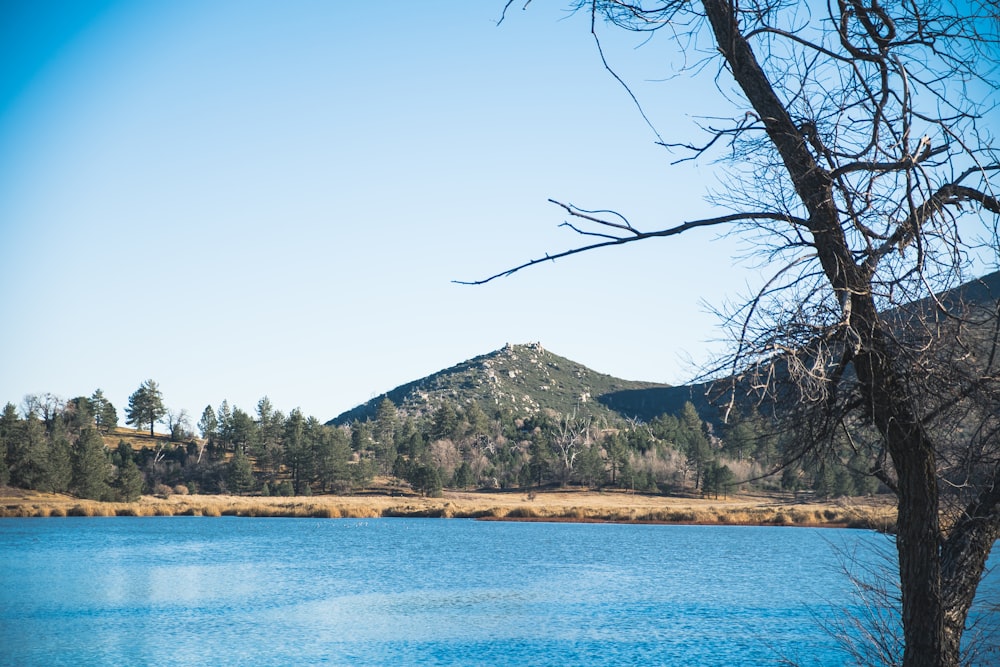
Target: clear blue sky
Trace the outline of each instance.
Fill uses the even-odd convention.
[[[205,406],[227,400],[250,412],[264,394],[284,412],[297,407],[323,421],[398,385],[505,345],[533,341],[602,372],[632,379],[680,383],[690,378],[720,332],[704,304],[739,296],[750,273],[732,268],[733,245],[709,231],[570,258],[479,287],[456,286],[451,280],[481,278],[530,258],[567,248],[580,240],[556,226],[566,218],[547,198],[624,212],[639,228],[659,228],[708,213],[701,196],[715,183],[710,165],[675,167],[624,91],[603,69],[584,16],[567,17],[564,3],[535,3],[496,25],[504,0],[365,3],[235,0],[0,0],[0,404],[42,391],[69,398],[102,388],[123,417],[128,395],[147,377],[159,382],[168,406],[197,418]],[[692,116],[715,111],[712,79],[667,81],[672,64],[655,43],[633,52],[633,37],[610,47],[665,139],[691,139]]]

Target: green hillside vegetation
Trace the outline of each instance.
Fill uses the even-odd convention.
[[[296,409],[283,414],[264,396],[250,413],[223,400],[216,408],[206,405],[194,427],[186,411],[168,410],[155,382],[147,379],[130,398],[125,420],[135,429],[120,428],[118,412],[100,392],[66,401],[51,394],[27,395],[19,408],[9,402],[0,414],[0,484],[105,501],[127,501],[143,494],[197,493],[255,495],[351,494],[374,489],[434,496],[445,490],[494,490],[555,488],[624,489],[649,493],[715,497],[746,490],[782,490],[822,497],[870,494],[881,490],[863,448],[867,426],[855,423],[851,436],[802,457],[809,431],[794,424],[794,396],[774,404],[736,405],[726,421],[708,399],[724,382],[678,387],[619,379],[599,373],[534,344],[508,346],[396,388],[324,424]],[[940,300],[962,299],[978,308],[994,309],[1000,289],[1000,272],[941,295]],[[932,302],[919,302],[891,314],[904,332],[909,315],[933,308]],[[167,433],[156,433],[156,423],[165,424]]]
[[[803,466],[795,475],[770,476],[785,445],[759,418],[747,419],[720,429],[702,418],[693,403],[684,403],[677,415],[663,414],[648,422],[623,416],[597,401],[581,400],[587,391],[640,391],[643,384],[617,381],[529,345],[529,355],[513,347],[463,366],[463,371],[438,374],[451,380],[460,376],[467,386],[491,387],[501,383],[478,379],[472,369],[504,375],[527,386],[543,378],[551,383],[539,396],[555,396],[564,402],[546,404],[524,397],[513,407],[493,404],[488,412],[478,400],[455,389],[444,389],[431,400],[404,402],[400,408],[383,396],[371,418],[340,425],[323,423],[296,410],[284,415],[262,397],[252,414],[223,400],[217,409],[207,405],[198,421],[199,437],[193,433],[185,412],[170,413],[168,435],[121,428],[109,409],[99,425],[96,417],[99,394],[62,401],[51,395],[26,397],[21,413],[9,402],[0,416],[0,450],[5,454],[0,483],[40,491],[66,493],[102,501],[128,501],[143,493],[164,496],[180,493],[301,496],[355,493],[377,489],[437,497],[446,488],[461,490],[536,490],[546,488],[620,489],[650,493],[722,497],[741,489],[813,489],[825,496],[865,494],[875,490],[871,480],[842,469]],[[144,427],[148,411],[131,422]],[[530,371],[518,372],[517,363],[526,363]],[[495,363],[499,354],[506,355],[506,364]]]

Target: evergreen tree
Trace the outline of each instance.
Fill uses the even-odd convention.
[[[459,489],[466,489],[474,484],[475,480],[470,466],[467,461],[463,461],[454,472],[454,486]]]
[[[413,418],[408,416],[404,422],[401,431],[399,439],[398,449],[399,453],[408,456],[412,459],[421,458],[426,450],[426,442],[424,437]]]
[[[695,408],[691,402],[685,402],[679,420],[679,437],[683,443],[683,450],[687,458],[689,466],[693,469],[695,476],[695,489],[701,488],[701,480],[705,469],[712,457],[711,447],[703,429],[703,423]]]
[[[141,496],[143,485],[143,477],[135,462],[130,456],[118,468],[114,483],[114,488],[119,499],[125,502],[136,502]]]
[[[367,421],[363,422],[357,421],[353,421],[351,428],[351,446],[354,451],[360,453],[369,451],[372,447],[372,436],[370,423]]]
[[[117,411],[113,404],[104,396],[102,391],[99,387],[90,398],[91,405],[94,413],[95,422],[99,430],[104,434],[108,434],[118,426],[118,416]]]
[[[53,427],[48,439],[46,470],[46,480],[44,488],[53,492],[62,493],[69,491],[73,480],[73,449],[66,423],[62,418],[55,418],[53,422]]]
[[[107,498],[109,494],[108,480],[111,472],[111,463],[102,438],[94,428],[87,428],[82,432],[73,449],[72,476],[72,488],[78,497],[98,500]]]
[[[13,466],[18,432],[22,429],[14,404],[8,402],[0,416],[0,485],[5,485],[11,482],[11,470]]]
[[[313,468],[313,453],[307,430],[307,420],[297,407],[291,412],[286,420],[284,436],[285,452],[285,463],[292,476],[292,483],[295,495],[300,495],[311,481]]]
[[[216,434],[219,444],[223,450],[227,449],[231,446],[233,433],[232,414],[228,401],[224,399],[221,404],[217,412],[216,427]]]
[[[678,418],[670,414],[662,414],[650,423],[650,427],[654,436],[659,439],[671,444],[678,449],[683,449],[683,444],[682,439],[679,434],[680,430],[680,424]]]
[[[410,475],[409,482],[414,489],[423,495],[431,497],[440,497],[443,487],[440,472],[436,466],[425,463],[420,463],[412,467]]]
[[[546,433],[540,429],[533,433],[528,447],[529,459],[526,472],[527,483],[522,483],[521,486],[530,486],[535,485],[540,486],[551,478],[552,472],[552,454]]]
[[[372,435],[376,461],[382,474],[389,474],[397,454],[396,441],[396,433],[398,425],[398,416],[396,407],[390,399],[384,397],[378,406]]]
[[[850,471],[841,465],[837,465],[835,471],[834,495],[838,497],[857,495],[853,477]]]
[[[247,492],[253,490],[255,483],[251,461],[241,447],[237,447],[229,464],[228,479],[229,486],[232,491],[238,495],[242,495]]]
[[[613,486],[618,483],[620,472],[627,462],[629,453],[627,440],[619,430],[605,440],[605,446],[611,478],[610,481]]]
[[[53,419],[50,424],[50,430],[56,421],[62,421],[68,430],[73,434],[77,435],[85,428],[92,427],[96,425],[93,406],[89,398],[80,396],[69,400],[66,404],[64,410]]]
[[[150,379],[143,383],[129,398],[126,423],[138,428],[143,425],[149,424],[151,438],[155,436],[154,429],[154,424],[165,416],[167,411],[163,403],[161,392],[158,387],[157,383]]]
[[[449,400],[444,400],[434,413],[430,435],[430,440],[453,439],[458,435],[459,417],[454,405]]]
[[[781,487],[783,490],[796,492],[802,488],[802,475],[801,470],[796,466],[790,465],[783,468],[781,479]]]
[[[123,439],[119,439],[119,442],[115,450],[113,457],[115,464],[120,466],[126,462],[135,460],[135,454],[130,444]]]
[[[218,421],[211,405],[207,405],[205,408],[197,425],[203,439],[210,440],[214,439],[217,433]]]
[[[737,461],[742,461],[751,456],[755,448],[755,434],[752,426],[747,419],[740,418],[726,425],[724,437],[723,451]]]
[[[858,495],[868,495],[876,493],[879,487],[879,482],[877,478],[867,470],[870,468],[870,462],[863,457],[860,453],[855,453],[849,461],[848,466],[852,480],[854,493]]]
[[[734,475],[729,467],[716,461],[711,461],[706,465],[704,475],[703,490],[705,494],[714,494],[715,498],[718,498],[720,493],[726,496],[735,479]]]
[[[34,412],[29,412],[26,419],[19,423],[12,434],[8,447],[10,466],[10,482],[17,487],[31,489],[43,488],[47,478],[47,446],[45,428]]]
[[[256,422],[257,432],[255,444],[262,453],[275,444],[280,442],[284,421],[282,413],[274,409],[268,397],[265,396],[258,401]]]
[[[232,412],[231,421],[231,426],[229,439],[234,449],[241,449],[246,453],[250,448],[251,444],[255,437],[256,427],[253,420],[249,414],[237,407],[234,407]]]
[[[352,485],[356,488],[364,488],[370,484],[375,474],[375,468],[373,462],[369,459],[362,457],[359,461],[350,467]]]
[[[262,470],[272,481],[276,480],[278,474],[284,458],[282,439],[285,417],[281,412],[274,409],[269,399],[265,396],[259,400],[257,405],[256,432],[252,442],[252,451],[256,456],[258,469]]]
[[[323,492],[333,491],[338,492],[346,491],[350,487],[351,479],[350,461],[352,454],[349,439],[345,431],[340,428],[332,428],[323,426],[320,430],[318,436],[316,463],[318,481]]]
[[[468,426],[468,435],[475,437],[479,437],[488,436],[490,429],[490,419],[483,410],[479,403],[474,401],[467,406],[464,416]]]
[[[581,482],[586,485],[592,487],[599,487],[603,485],[605,481],[606,471],[605,459],[602,455],[600,445],[594,443],[583,448],[579,457],[577,464],[577,474]]]

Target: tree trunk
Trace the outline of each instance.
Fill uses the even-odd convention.
[[[855,263],[835,205],[830,174],[818,164],[808,148],[808,142],[773,89],[739,27],[733,3],[727,0],[703,0],[702,4],[715,35],[716,43],[735,79],[759,117],[782,160],[799,197],[808,212],[808,225],[821,265],[833,289],[844,296],[846,323],[860,338],[853,362],[870,417],[885,441],[898,477],[897,546],[902,597],[902,618],[905,642],[904,667],[950,667],[958,664],[958,652],[946,651],[941,576],[939,508],[934,448],[919,421],[900,380],[871,291],[867,271]]]
[[[994,486],[983,491],[964,511],[961,518],[951,528],[941,550],[942,591],[944,614],[944,652],[953,662],[945,664],[959,664],[961,641],[968,613],[993,546],[1000,537],[1000,514],[996,509],[1000,500],[1000,487]]]
[[[903,665],[907,667],[958,665],[957,651],[950,657],[944,649],[944,618],[941,591],[941,566],[939,552],[940,539],[934,454],[928,443],[917,435],[908,442],[904,441],[890,447],[893,457],[898,477],[899,493],[896,543],[898,552],[902,601],[902,617],[905,645]]]
[[[897,476],[897,532],[896,536],[902,604],[902,620],[905,645],[903,667],[942,667],[958,665],[958,653],[946,650],[940,549],[942,540],[935,449],[918,419],[894,366],[892,353],[885,341],[884,325],[880,320],[873,300],[868,296],[866,286],[852,286],[851,309],[862,352],[855,355],[854,364],[863,397],[872,422],[885,441]]]

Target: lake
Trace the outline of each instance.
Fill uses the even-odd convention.
[[[0,662],[15,665],[700,665],[776,665],[785,657],[807,665],[843,665],[846,659],[818,621],[853,603],[836,554],[843,551],[874,563],[876,550],[892,549],[889,538],[867,531],[770,527],[690,526],[487,522],[439,519],[272,519],[179,517],[0,519]],[[996,594],[997,576],[983,584]]]

